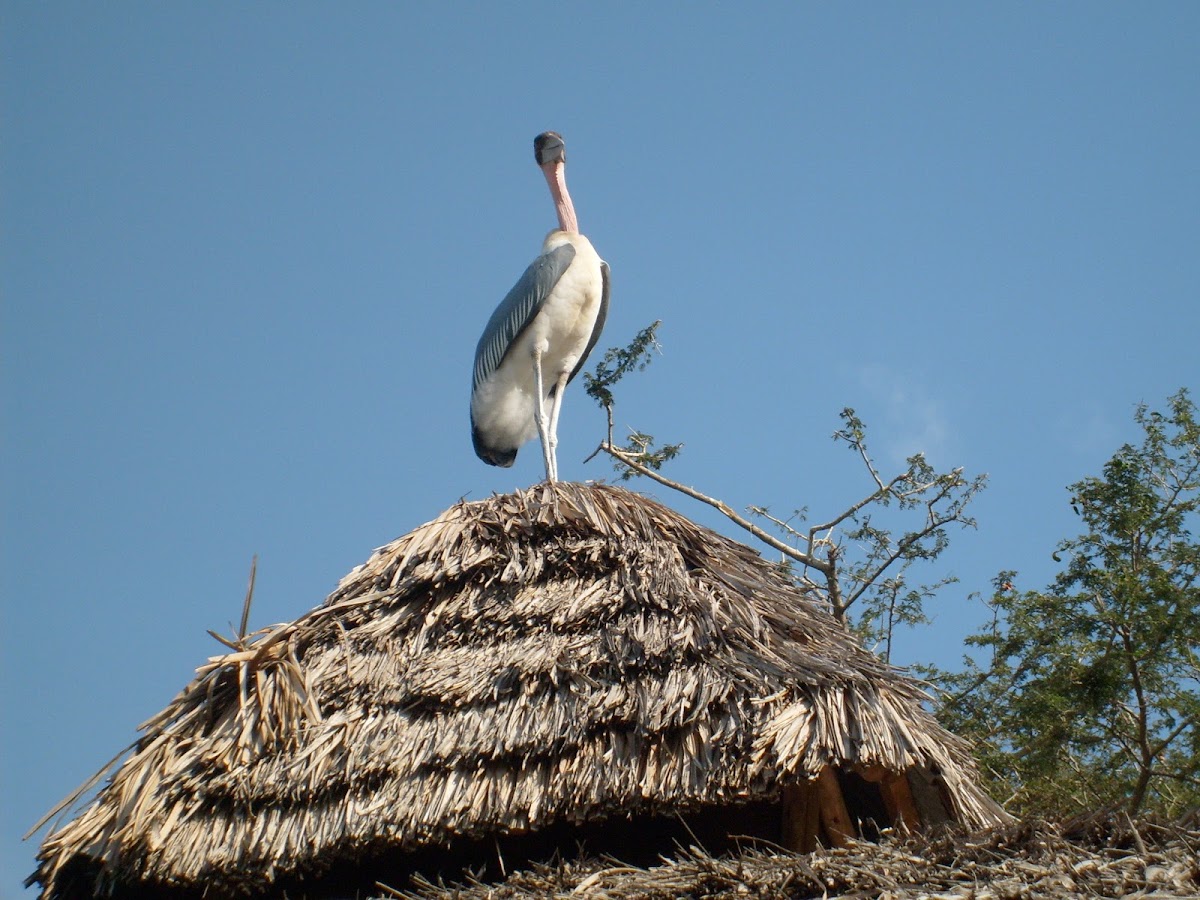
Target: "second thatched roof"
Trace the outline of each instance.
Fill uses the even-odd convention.
[[[969,828],[996,824],[1006,816],[978,787],[966,745],[936,725],[916,684],[863,649],[825,608],[752,550],[695,524],[654,501],[615,487],[559,484],[457,505],[377,552],[347,576],[323,605],[293,622],[263,631],[241,649],[210,660],[167,709],[143,726],[144,735],[88,808],[44,840],[35,877],[49,899],[133,887],[263,893],[278,879],[317,874],[336,863],[548,826],[764,799],[833,765],[905,771],[919,766],[939,773],[955,819]]]

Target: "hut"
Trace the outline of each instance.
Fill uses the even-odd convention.
[[[378,551],[347,575],[323,604],[295,621],[266,629],[207,662],[167,708],[143,726],[141,738],[87,807],[44,839],[33,876],[45,897],[354,896],[379,882],[397,884],[414,872],[450,878],[587,849],[625,859],[671,850],[671,841],[699,842],[710,849],[749,837],[803,851],[889,828],[915,830],[950,822],[971,829],[1000,824],[1008,817],[979,787],[966,744],[939,727],[924,708],[920,686],[864,649],[821,603],[751,549],[694,523],[653,500],[613,486],[559,483],[458,505]]]

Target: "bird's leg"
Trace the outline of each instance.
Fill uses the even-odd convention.
[[[558,441],[557,436],[557,430],[563,395],[569,378],[569,372],[561,372],[553,389],[553,396],[549,421],[549,435],[550,457],[554,465],[554,481],[558,478],[556,449]]]
[[[557,479],[553,460],[553,456],[549,440],[547,418],[544,405],[544,396],[541,359],[544,351],[539,347],[535,346],[533,353],[533,358],[535,389],[535,419],[542,448],[547,480],[553,482]]]

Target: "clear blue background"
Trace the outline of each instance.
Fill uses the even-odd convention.
[[[221,647],[204,632],[237,622],[252,554],[261,557],[252,626],[292,619],[313,606],[370,550],[467,498],[526,486],[543,476],[535,444],[508,471],[485,467],[471,453],[466,407],[472,351],[485,320],[554,227],[554,211],[532,157],[531,138],[549,127],[565,134],[580,225],[614,269],[613,305],[602,349],[662,318],[662,358],[618,393],[617,424],[687,443],[672,475],[731,503],[835,514],[868,489],[854,457],[828,440],[842,406],[854,405],[870,424],[880,466],[891,473],[911,451],[992,479],[975,508],[980,528],[958,535],[941,568],[963,579],[937,606],[934,626],[904,638],[897,659],[952,664],[982,612],[965,599],[1002,567],[1021,569],[1023,587],[1042,587],[1056,571],[1049,552],[1076,529],[1064,486],[1098,469],[1122,441],[1138,438],[1131,411],[1200,381],[1200,3],[663,4],[227,3],[8,3],[2,5],[3,578],[0,896],[17,896],[36,849],[22,832],[122,746]],[[603,437],[603,414],[574,386],[563,411],[560,469],[567,480],[608,478],[606,461],[581,462]],[[730,530],[706,509],[657,488],[651,493],[704,523]]]

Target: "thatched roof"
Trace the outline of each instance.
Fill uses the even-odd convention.
[[[751,549],[697,525],[654,501],[615,487],[559,484],[457,505],[384,548],[346,576],[324,604],[293,622],[259,632],[239,650],[211,659],[163,712],[142,726],[144,735],[88,808],[44,840],[36,875],[49,899],[133,886],[202,887],[221,893],[266,891],[276,879],[316,873],[338,862],[548,826],[778,797],[782,785],[815,777],[829,765],[936,772],[955,819],[969,828],[996,824],[1006,816],[977,786],[966,745],[940,728],[923,708],[919,686],[869,653],[812,598]]]
[[[714,857],[696,845],[678,852],[659,865],[646,868],[593,858],[545,864],[513,873],[501,883],[445,886],[425,882],[403,895],[413,900],[571,900],[584,896],[598,900],[646,900],[703,897],[712,900],[800,900],[804,898],[859,900],[872,896],[896,900],[1007,900],[1011,898],[1200,898],[1200,820],[1168,824],[1101,817],[1094,821],[1061,824],[1031,822],[999,827],[977,836],[956,834],[893,836],[879,843],[858,841],[804,855],[779,852],[778,848],[746,847],[726,857]],[[379,899],[397,896],[392,890]]]

